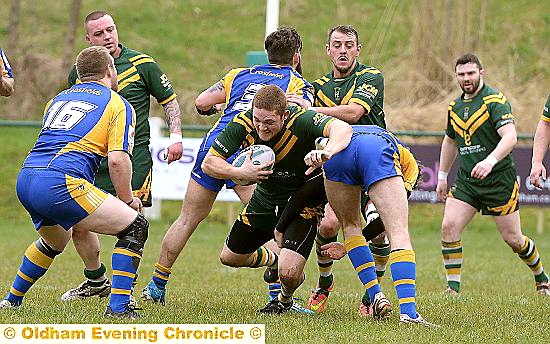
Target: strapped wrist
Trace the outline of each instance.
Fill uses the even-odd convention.
[[[483,160],[492,166],[493,167],[495,166],[498,161],[496,157],[494,155],[490,154]]]
[[[438,172],[438,180],[445,180],[445,181],[447,180],[448,172],[447,172],[440,170]]]

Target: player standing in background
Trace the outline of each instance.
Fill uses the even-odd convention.
[[[440,200],[445,201],[445,208],[442,226],[442,251],[448,286],[446,292],[452,295],[460,293],[461,283],[461,269],[463,261],[463,248],[461,238],[463,230],[477,212],[492,216],[503,239],[533,272],[537,294],[550,295],[548,277],[544,271],[537,249],[533,241],[522,233],[519,212],[519,185],[516,179],[517,175],[511,153],[517,141],[516,130],[510,104],[502,93],[484,84],[484,70],[477,56],[470,54],[466,54],[457,59],[455,69],[458,82],[463,92],[461,96],[451,102],[448,109],[446,134],[442,144],[440,158],[440,169],[438,175],[437,193]],[[458,154],[459,166],[457,178],[447,195],[447,175]]]
[[[532,164],[530,175],[530,180],[532,184],[538,188],[542,188],[541,179],[542,177],[542,181],[546,181],[547,177],[547,171],[543,164],[543,160],[550,143],[550,114],[549,110],[550,106],[550,95],[549,95],[535,133],[533,149]]]
[[[385,117],[383,109],[384,93],[384,79],[382,73],[376,68],[362,64],[357,59],[361,50],[357,31],[351,25],[339,25],[329,30],[326,51],[332,62],[333,67],[330,73],[314,81],[315,95],[314,109],[318,112],[333,116],[352,124],[359,124],[376,125],[382,128],[386,128]],[[334,286],[334,278],[332,272],[333,260],[329,257],[323,256],[320,247],[337,241],[337,236],[341,225],[328,204],[325,209],[325,216],[319,227],[315,244],[320,275],[317,286],[313,291],[308,301],[308,308],[320,313],[325,308],[330,293]],[[380,281],[384,274],[390,251],[390,245],[385,235],[381,234],[371,241],[370,248],[376,261],[376,272]],[[368,225],[372,228],[383,229],[383,224],[373,204],[369,202],[367,206],[368,197],[362,196],[362,212]],[[359,309],[361,316],[372,316],[373,312],[372,304],[365,290]],[[288,96],[289,101],[298,101],[292,96]],[[386,307],[392,308],[388,300]]]
[[[199,115],[212,115],[218,112],[217,104],[226,104],[221,117],[203,139],[193,168],[180,214],[165,235],[152,279],[143,291],[142,299],[164,303],[167,283],[174,263],[198,225],[204,220],[211,210],[217,195],[224,185],[228,188],[233,188],[243,203],[247,204],[255,187],[235,185],[233,181],[211,177],[202,171],[201,165],[212,144],[227,124],[239,113],[249,110],[256,92],[266,85],[276,85],[288,93],[293,93],[309,107],[312,102],[313,87],[294,70],[300,64],[302,43],[300,36],[295,29],[288,27],[281,27],[266,37],[264,45],[267,52],[269,63],[248,68],[236,68],[229,71],[224,77],[198,96],[195,102]],[[272,289],[277,293],[281,290],[278,282]],[[228,162],[233,160],[235,156],[230,156]]]
[[[180,109],[173,89],[169,80],[159,66],[150,56],[130,49],[119,43],[117,28],[110,14],[104,11],[94,11],[85,18],[86,39],[91,46],[103,46],[108,49],[115,62],[115,66],[118,73],[118,93],[132,105],[136,113],[136,123],[135,144],[132,160],[132,186],[133,194],[141,199],[144,207],[150,207],[152,199],[151,193],[152,161],[149,149],[150,130],[148,121],[150,108],[150,96],[154,97],[163,107],[168,127],[170,131],[170,144],[167,148],[167,163],[180,159],[183,151],[181,139]],[[85,265],[84,275],[87,279],[77,287],[69,290],[62,295],[61,299],[67,301],[89,297],[96,295],[105,296],[109,294],[110,283],[105,274],[106,268],[100,261],[99,255],[100,245],[97,235],[89,232],[75,232],[73,234],[73,243]],[[109,173],[107,159],[103,159],[93,184],[112,194],[116,195]],[[74,66],[68,78],[69,87],[79,82]]]
[[[18,198],[31,217],[40,238],[28,247],[11,288],[5,299],[0,302],[0,308],[20,307],[26,293],[38,279],[45,274],[56,256],[62,252],[70,239],[72,231],[89,231],[116,236],[118,240],[112,255],[113,282],[109,305],[104,315],[134,319],[140,317],[129,303],[132,283],[137,270],[148,234],[149,223],[139,212],[142,206],[140,199],[132,195],[131,182],[132,168],[130,158],[134,142],[135,114],[130,104],[115,92],[117,88],[117,74],[112,56],[105,47],[90,47],[79,53],[76,62],[77,72],[82,83],[62,92],[48,102],[45,109],[43,125],[36,143],[25,160],[18,177],[16,189]],[[102,158],[107,156],[111,175],[118,199],[91,184]]]
[[[12,71],[9,62],[2,49],[0,47],[0,95],[5,97],[9,97],[13,93],[14,89],[14,80]]]
[[[272,299],[260,312],[277,314],[292,310],[294,303],[293,294],[306,278],[303,269],[312,248],[317,226],[322,214],[324,198],[309,198],[307,203],[300,208],[284,232],[274,231],[278,216],[285,208],[291,195],[308,181],[308,167],[304,161],[304,155],[311,159],[320,159],[320,154],[332,155],[346,147],[351,137],[351,127],[344,122],[322,114],[295,106],[287,107],[287,101],[284,93],[277,85],[268,85],[259,90],[253,99],[253,109],[235,116],[213,143],[202,164],[204,171],[215,178],[250,180],[258,183],[250,200],[234,223],[221,252],[220,259],[224,265],[236,267],[277,267],[282,287],[277,297]],[[253,165],[249,160],[240,167],[234,167],[227,160],[241,148],[255,144],[262,144],[271,147],[275,154],[275,161],[260,165]],[[315,150],[315,139],[320,136],[326,136],[330,139],[324,151]],[[262,245],[276,237],[281,250],[279,255]],[[273,162],[273,171],[265,171],[264,166]],[[309,315],[314,312],[306,310]]]

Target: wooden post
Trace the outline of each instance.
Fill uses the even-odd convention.
[[[235,202],[226,202],[227,204],[227,223],[230,228],[235,220]]]
[[[537,219],[537,223],[536,230],[537,234],[543,234],[544,230],[544,212],[545,212],[544,208],[540,207],[538,208]]]

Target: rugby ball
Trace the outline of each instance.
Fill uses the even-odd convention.
[[[236,167],[241,167],[244,163],[250,151],[252,151],[250,159],[254,165],[260,165],[271,161],[275,161],[275,154],[273,150],[269,147],[265,145],[252,145],[242,150],[234,160],[231,164]],[[233,179],[234,182],[239,185],[251,185],[255,182],[237,179]],[[273,170],[273,164],[264,168],[267,170]]]

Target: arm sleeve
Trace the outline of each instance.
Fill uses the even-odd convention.
[[[511,105],[502,94],[502,98],[494,100],[491,100],[489,104],[487,104],[490,115],[496,129],[498,129],[503,126],[510,123],[514,123],[514,117],[512,113]]]
[[[173,89],[170,81],[166,75],[159,66],[151,57],[147,62],[141,63],[138,67],[140,73],[143,77],[144,81],[149,92],[157,101],[159,104],[163,105],[177,97]]]
[[[291,73],[290,77],[291,79],[288,86],[286,93],[295,93],[300,96],[304,99],[310,102],[310,104],[313,104],[313,99],[314,89],[312,85],[303,78],[295,75]]]
[[[230,122],[227,125],[214,141],[209,151],[214,155],[227,159],[237,152],[245,140],[250,130],[248,127],[248,121],[252,121],[245,116],[246,113],[242,113],[238,115]]]
[[[370,73],[365,73],[359,76],[357,80],[355,88],[349,103],[356,103],[364,107],[368,115],[375,102],[379,94],[383,94],[384,88],[384,79],[382,74],[378,70],[376,74]]]
[[[453,127],[452,126],[451,121],[451,117],[452,105],[450,105],[448,106],[447,117],[447,123],[446,132],[445,130],[446,135],[450,137],[451,139],[455,139],[455,132]]]
[[[110,111],[110,118],[108,128],[108,152],[115,151],[124,151],[131,155],[133,150],[135,131],[135,112],[132,106],[125,100],[116,93],[112,92],[112,98],[106,108],[106,111]]]

